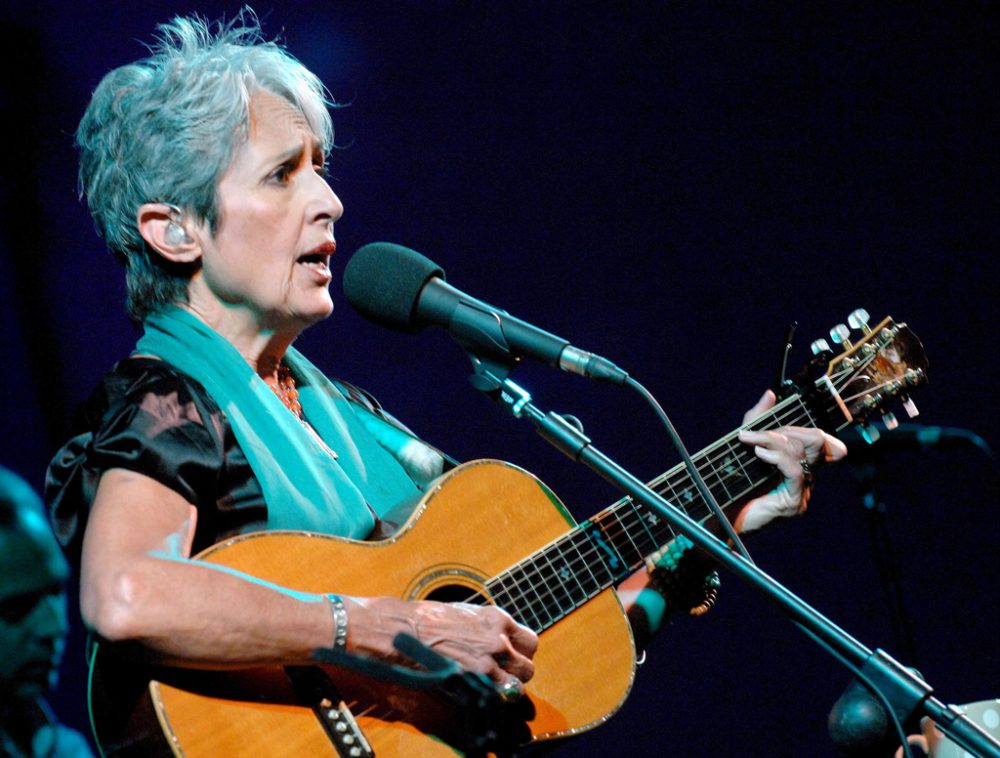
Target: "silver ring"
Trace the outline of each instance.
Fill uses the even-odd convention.
[[[804,483],[808,486],[812,484],[814,477],[812,466],[806,458],[799,459],[799,464],[803,472],[804,479]]]
[[[523,694],[522,683],[518,677],[511,675],[508,679],[499,689],[500,696],[503,700],[508,702],[516,700]]]

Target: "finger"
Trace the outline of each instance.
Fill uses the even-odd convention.
[[[534,674],[534,666],[530,659],[537,647],[537,635],[528,628],[516,623],[508,613],[494,606],[486,607],[463,604],[450,604],[449,610],[462,612],[478,629],[470,636],[468,630],[460,633],[455,628],[432,644],[438,651],[455,659],[467,669],[486,675],[498,683],[507,675],[513,674],[523,681],[529,680]],[[512,638],[515,634],[517,639],[516,646]]]
[[[838,438],[828,434],[824,434],[825,441],[824,448],[824,459],[827,463],[841,460],[847,456],[848,452],[846,444]]]
[[[498,664],[503,670],[518,677],[522,681],[528,681],[534,676],[535,668],[531,658],[516,649],[507,635],[502,636],[506,647],[504,651],[495,657]]]
[[[737,516],[735,523],[737,530],[740,534],[760,529],[776,519],[796,516],[806,511],[809,497],[809,490],[804,490],[796,496],[788,486],[776,488],[769,493],[753,500],[744,507]]]
[[[533,656],[537,650],[539,641],[539,637],[534,631],[527,627],[511,620],[511,627],[508,635],[511,643],[516,650],[529,657]]]
[[[762,460],[776,467],[782,475],[790,489],[796,494],[802,490],[805,473],[801,463],[801,456],[796,456],[787,450],[777,450],[757,444],[754,449],[755,455]]]
[[[483,652],[475,647],[451,640],[442,640],[428,645],[435,651],[452,659],[460,665],[464,670],[485,676],[499,686],[506,682],[514,672],[506,670],[499,661],[498,656]]]
[[[799,440],[804,446],[807,460],[811,463],[815,463],[821,460],[825,462],[832,462],[837,461],[845,457],[847,453],[846,445],[840,440],[818,429],[790,426],[781,428],[782,433],[791,438]]]
[[[796,463],[802,460],[806,455],[805,445],[797,436],[785,434],[786,427],[779,430],[763,431],[742,430],[739,435],[739,439],[746,444],[750,444],[768,450]],[[770,463],[777,465],[778,461],[771,456],[762,458]],[[790,475],[791,467],[786,467],[782,472]]]
[[[754,406],[744,414],[742,423],[746,424],[752,421],[774,406],[776,401],[776,397],[773,391],[768,388],[763,394]]]

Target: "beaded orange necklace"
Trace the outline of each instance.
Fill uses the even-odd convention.
[[[303,413],[301,404],[299,400],[299,394],[289,368],[283,364],[279,364],[277,371],[277,386],[272,386],[272,389],[278,397],[283,403],[300,421],[304,421]]]

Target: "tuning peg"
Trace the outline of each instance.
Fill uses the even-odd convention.
[[[848,317],[848,324],[852,329],[859,330],[866,335],[871,333],[871,329],[868,325],[870,315],[864,308],[860,308],[853,311]]]
[[[814,355],[818,355],[823,352],[832,352],[828,343],[825,339],[821,338],[811,343],[810,349]]]
[[[895,415],[891,412],[887,412],[882,415],[882,420],[887,430],[894,430],[899,426],[899,422]]]
[[[848,338],[850,337],[850,331],[849,327],[843,324],[838,324],[830,330],[830,336],[832,341],[837,344],[842,346],[846,349],[851,349],[851,344]]]
[[[880,434],[877,428],[873,426],[863,425],[858,428],[860,435],[867,444],[873,444],[880,439]]]
[[[902,396],[902,405],[909,418],[913,418],[919,415],[919,411],[913,401],[907,396]]]

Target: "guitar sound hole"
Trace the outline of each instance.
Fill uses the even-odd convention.
[[[485,605],[489,602],[485,595],[480,591],[466,586],[458,585],[444,585],[433,590],[425,599],[443,602],[462,602],[480,605]]]

